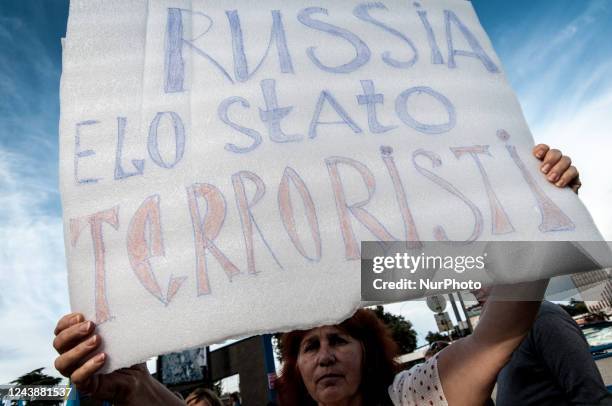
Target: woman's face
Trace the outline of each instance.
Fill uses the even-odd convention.
[[[359,387],[361,382],[361,372],[363,360],[363,348],[362,343],[337,326],[325,326],[310,330],[301,341],[298,355],[297,366],[307,390],[311,397],[319,403],[336,402],[344,400],[349,401],[360,397]]]

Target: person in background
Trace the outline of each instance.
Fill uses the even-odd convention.
[[[217,396],[214,392],[208,389],[202,388],[197,388],[189,394],[184,403],[188,406],[223,406],[221,402]]]
[[[513,354],[510,360],[498,375],[496,406],[532,405],[545,406],[585,405],[612,405],[612,398],[604,384],[602,378],[590,352],[589,346],[580,328],[568,313],[559,306],[547,301],[543,301],[530,332]],[[486,309],[490,288],[484,288],[473,292],[478,302]]]

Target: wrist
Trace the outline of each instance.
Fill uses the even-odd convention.
[[[182,400],[151,375],[147,373],[146,378],[140,383],[134,405],[139,404],[145,404],[153,406],[159,405],[160,406],[184,406],[185,404]]]

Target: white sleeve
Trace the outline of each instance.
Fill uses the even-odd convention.
[[[448,406],[438,374],[437,361],[437,356],[432,358],[424,363],[416,365],[409,369],[401,372],[396,375],[392,384],[388,389],[389,395],[392,401],[395,406],[414,406],[418,405],[441,406]]]

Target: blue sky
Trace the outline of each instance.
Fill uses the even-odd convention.
[[[63,0],[0,0],[0,168],[0,321],[0,384],[40,366],[52,368],[54,353],[51,347],[52,330],[59,316],[69,311],[63,243],[57,164],[58,157],[59,81],[61,70],[61,38],[65,31],[68,2]],[[507,76],[517,93],[536,141],[552,144],[570,154],[580,170],[584,185],[581,196],[607,240],[612,240],[612,215],[608,210],[612,197],[612,160],[605,155],[612,151],[612,36],[612,3],[608,0],[505,0],[474,0],[473,4],[503,63]],[[431,313],[421,302],[388,307],[414,321],[422,342],[427,331],[436,329]]]

